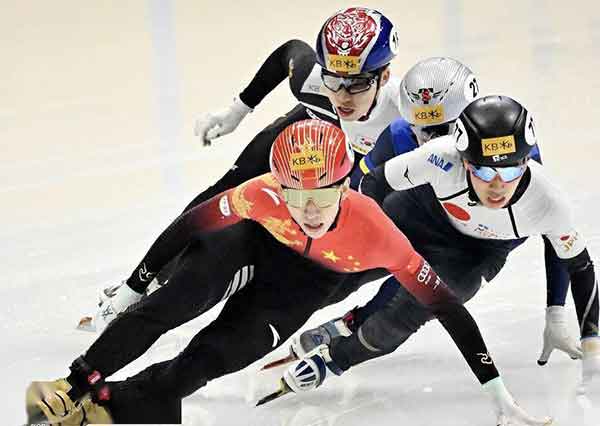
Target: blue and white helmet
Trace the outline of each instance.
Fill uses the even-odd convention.
[[[375,71],[390,63],[397,53],[399,45],[398,36],[391,21],[378,11],[372,9],[360,7],[353,7],[338,11],[325,22],[318,35],[316,45],[317,61],[326,70],[333,73],[345,75],[351,75]]]

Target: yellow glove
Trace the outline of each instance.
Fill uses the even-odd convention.
[[[88,394],[78,401],[73,402],[68,395],[71,385],[64,379],[59,379],[52,382],[32,382],[26,392],[26,408],[28,419],[28,423],[49,423],[50,425],[73,426],[86,425],[90,423],[113,424],[112,419],[107,409],[93,402]]]

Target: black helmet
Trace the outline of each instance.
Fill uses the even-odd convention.
[[[476,99],[465,108],[458,118],[455,132],[456,142],[456,147],[462,157],[472,164],[495,167],[512,166],[522,164],[526,161],[533,147],[536,143],[535,130],[531,114],[518,102],[509,97],[493,95]]]

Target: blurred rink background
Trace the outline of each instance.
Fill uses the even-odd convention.
[[[242,90],[271,51],[290,38],[299,38],[312,45],[324,20],[337,9],[357,4],[338,1],[260,2],[184,0],[58,1],[0,0],[0,251],[2,278],[0,285],[0,368],[2,424],[24,423],[24,389],[30,381],[65,376],[69,363],[93,342],[93,334],[73,330],[79,318],[94,311],[98,289],[126,278],[153,241],[190,200],[226,172],[253,135],[295,104],[286,82],[254,110],[234,132],[205,149],[192,132],[197,116],[226,106]],[[571,198],[575,216],[594,259],[600,251],[600,233],[594,223],[600,212],[598,188],[600,93],[600,8],[597,2],[433,0],[425,2],[367,1],[360,4],[381,10],[397,25],[401,50],[391,69],[399,77],[417,61],[430,56],[450,56],[465,62],[477,75],[482,94],[505,94],[520,99],[535,116],[544,163]],[[495,423],[490,405],[453,344],[437,323],[430,323],[394,355],[362,365],[308,395],[290,396],[261,408],[252,407],[258,398],[274,389],[281,371],[257,374],[258,364],[210,384],[184,402],[185,425],[220,425],[414,425],[478,426]],[[544,320],[545,286],[540,238],[534,238],[512,256],[503,273],[469,305],[513,394],[532,415],[553,414],[559,426],[600,425],[599,410],[574,396],[581,364],[556,353],[544,369],[537,366]],[[151,363],[174,355],[198,329],[214,317],[214,312],[162,338],[153,349],[118,376],[124,377]],[[370,284],[347,301],[315,314],[307,326],[313,326],[366,300],[377,288]],[[574,310],[569,296],[573,333],[578,333]],[[286,353],[286,344],[268,359]]]

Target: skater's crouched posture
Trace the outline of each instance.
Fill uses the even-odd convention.
[[[43,422],[65,426],[92,423],[176,423],[181,421],[181,400],[211,380],[239,370],[270,352],[300,328],[315,310],[342,299],[360,285],[360,272],[381,268],[386,270],[421,303],[427,306],[449,333],[481,383],[497,382],[498,404],[514,404],[503,386],[493,361],[481,363],[479,354],[488,352],[474,320],[460,301],[372,199],[348,189],[347,176],[353,165],[353,153],[342,131],[333,125],[317,120],[305,120],[293,124],[280,133],[272,146],[270,158],[271,172],[218,195],[189,211],[150,250],[143,262],[165,262],[186,249],[169,283],[118,316],[83,355],[72,362],[70,376],[53,382],[33,382],[27,392],[27,412],[30,422]],[[110,382],[106,379],[141,355],[164,333],[205,312],[223,299],[228,299],[218,318],[194,337],[183,351],[173,359],[153,365],[124,381]]]

